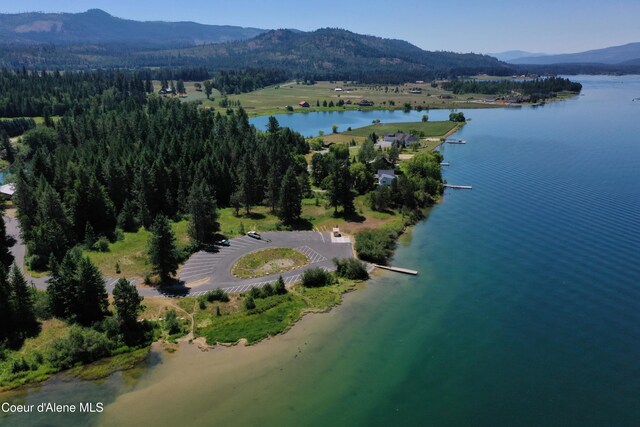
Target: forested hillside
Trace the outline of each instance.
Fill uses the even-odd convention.
[[[206,25],[193,22],[143,22],[118,18],[98,9],[91,9],[81,13],[44,13],[38,12],[11,14],[0,14],[0,44],[17,44],[26,45],[42,43],[49,45],[116,44],[141,48],[163,48],[192,46],[205,43],[215,43],[252,38],[265,31],[261,29],[222,25]]]
[[[29,131],[22,138],[28,151],[24,158],[27,167],[16,167],[17,203],[23,234],[28,246],[28,262],[33,268],[43,269],[54,259],[60,261],[68,249],[92,236],[104,236],[113,240],[117,228],[131,232],[142,226],[149,227],[160,213],[170,218],[189,213],[190,197],[195,193],[208,200],[215,198],[219,207],[232,205],[249,210],[251,205],[264,202],[277,209],[281,204],[280,185],[287,171],[304,183],[308,181],[304,155],[309,148],[302,136],[287,129],[280,129],[276,122],[266,134],[249,125],[245,112],[221,114],[175,100],[164,99],[153,95],[147,99],[143,81],[135,77],[118,74],[112,82],[113,86],[93,96],[76,99],[76,105],[56,123]],[[41,76],[20,75],[24,86],[39,87]],[[91,85],[96,77],[92,74],[77,74],[73,80]],[[72,77],[66,76],[52,77],[52,84]],[[290,194],[299,199],[302,194]]]
[[[277,70],[288,78],[296,78],[306,80],[351,80],[374,83],[394,83],[480,73],[496,75],[509,75],[513,73],[513,67],[486,55],[433,51],[425,51],[405,41],[362,35],[343,30],[326,28],[307,33],[289,30],[276,30],[261,34],[254,39],[175,49],[145,49],[130,45],[124,46],[111,44],[46,45],[40,44],[30,46],[0,45],[0,66],[15,69],[26,67],[32,69],[91,69],[99,67],[133,69],[163,67],[181,67],[206,68],[211,72],[224,70],[235,71],[252,68]]]

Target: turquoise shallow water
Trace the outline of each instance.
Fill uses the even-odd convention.
[[[88,392],[94,398],[117,399],[103,417],[72,418],[71,423],[107,424],[114,414],[124,414],[117,425],[140,425],[140,419],[153,419],[153,425],[314,425],[637,425],[640,419],[640,240],[640,104],[640,76],[610,77],[582,77],[584,96],[538,108],[464,111],[471,121],[458,135],[469,143],[442,147],[446,160],[451,163],[444,176],[450,183],[473,185],[473,191],[448,190],[442,203],[431,210],[428,220],[416,226],[410,242],[400,245],[393,264],[421,271],[416,278],[383,273],[331,314],[319,316],[262,348],[269,363],[243,365],[241,374],[251,379],[219,388],[220,353],[190,357],[186,351],[156,360],[140,381],[128,385],[119,377],[111,378],[103,389],[92,384],[53,383],[18,399],[38,402],[59,394],[70,400]],[[299,131],[330,127],[336,117],[307,116]],[[198,379],[166,381],[170,371],[200,368]],[[71,425],[65,417],[48,417],[46,425]],[[18,417],[4,419],[7,425],[26,425]],[[448,111],[433,111],[428,114],[434,120],[448,115]],[[237,368],[232,362],[222,370],[230,372]],[[292,355],[286,347],[305,349]],[[406,117],[388,113],[387,120]]]

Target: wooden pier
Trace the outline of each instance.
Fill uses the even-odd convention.
[[[391,271],[405,274],[416,275],[418,274],[418,271],[414,270],[406,269],[397,267],[389,266],[378,265],[374,265],[375,267]]]
[[[460,185],[444,184],[445,189],[446,188],[459,189],[466,189],[471,190],[472,188],[472,186],[464,185]]]
[[[455,140],[445,140],[445,143],[452,144],[466,144],[466,141],[462,140],[457,140],[453,139]]]

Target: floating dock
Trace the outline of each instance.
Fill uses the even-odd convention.
[[[397,267],[389,266],[378,265],[374,265],[375,267],[391,271],[405,274],[416,275],[418,274],[418,271],[414,270],[406,269]]]
[[[440,165],[443,166],[450,166],[450,163],[448,162],[441,162]]]
[[[458,139],[448,139],[444,141],[446,142],[444,143],[453,144],[466,144],[466,141]]]
[[[445,189],[446,188],[459,189],[466,189],[471,190],[472,188],[472,186],[466,185],[460,185],[444,184]]]

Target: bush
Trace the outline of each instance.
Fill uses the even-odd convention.
[[[203,299],[204,299],[208,302],[218,301],[221,302],[229,302],[229,299],[230,301],[228,294],[222,289],[218,288],[216,289],[208,292],[203,295]]]
[[[256,308],[256,305],[254,299],[250,294],[245,300],[244,305],[245,309],[248,310],[252,310]]]
[[[369,278],[366,266],[363,262],[357,259],[353,258],[340,259],[334,258],[333,261],[336,266],[336,276],[344,278],[354,280],[365,280]]]
[[[286,294],[287,292],[283,278],[280,276],[273,286],[274,286],[274,292],[279,295]]]
[[[389,231],[382,229],[376,230],[367,230],[356,234],[356,238],[355,249],[359,257],[363,260],[379,264],[386,264],[392,256],[395,249],[395,236]]]
[[[305,271],[302,276],[302,285],[306,287],[321,287],[333,284],[334,282],[334,276],[330,273],[320,268],[313,268]]]
[[[111,342],[105,334],[89,328],[83,328],[77,325],[73,325],[70,330],[67,336],[54,342],[48,356],[50,362],[53,367],[61,369],[68,369],[79,363],[86,364],[110,355],[112,348]]]
[[[92,246],[93,250],[100,252],[108,252],[109,250],[109,241],[105,236],[101,236]]]
[[[172,335],[178,333],[181,329],[178,320],[176,311],[172,309],[168,311],[165,320],[165,328],[171,336]]]

